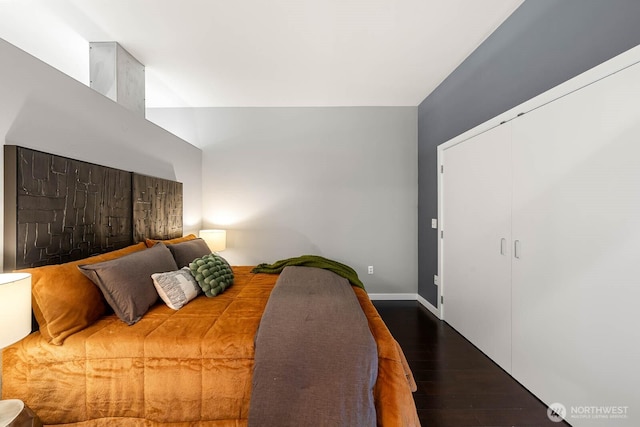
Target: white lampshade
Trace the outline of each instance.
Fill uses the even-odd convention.
[[[18,341],[30,333],[32,328],[31,319],[31,274],[27,273],[5,273],[0,275],[0,349],[8,346]]]
[[[207,244],[212,252],[217,252],[222,251],[226,249],[226,230],[200,230],[199,235]]]

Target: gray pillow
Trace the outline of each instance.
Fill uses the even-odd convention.
[[[100,288],[106,300],[120,319],[130,325],[136,323],[156,301],[158,296],[151,278],[151,274],[176,270],[177,266],[171,253],[163,243],[159,243],[151,248],[130,254],[113,260],[93,264],[77,266],[81,272]]]
[[[151,275],[155,287],[161,299],[171,308],[175,310],[179,309],[193,299],[200,293],[201,289],[195,279],[190,272],[189,267],[185,267],[179,270],[161,273],[155,273]]]
[[[168,245],[168,247],[172,254],[179,269],[187,266],[196,259],[212,253],[212,252],[206,243],[202,238],[195,239],[179,243]]]

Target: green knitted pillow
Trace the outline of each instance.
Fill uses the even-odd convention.
[[[207,297],[213,297],[221,293],[233,284],[234,276],[231,268],[225,259],[213,253],[196,259],[189,264],[190,271]]]

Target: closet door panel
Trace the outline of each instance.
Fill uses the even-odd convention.
[[[640,67],[635,65],[513,120],[513,239],[521,244],[518,258],[513,258],[513,368],[512,375],[548,404],[559,401],[569,410],[571,406],[627,406],[634,409],[627,419],[615,419],[616,426],[637,425],[640,421],[639,367],[640,351],[640,220]],[[611,419],[567,419],[573,425],[611,425]]]
[[[444,173],[443,180],[443,213],[442,224],[444,232],[442,281],[444,298],[443,311],[445,320],[508,372],[511,368],[510,218],[511,182],[510,124],[505,124],[445,150],[443,154]]]

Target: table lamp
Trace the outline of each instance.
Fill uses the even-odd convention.
[[[0,350],[20,340],[31,332],[31,273],[5,273],[0,275]],[[24,403],[17,399],[0,400],[0,425],[8,425],[24,410]]]
[[[209,230],[200,230],[199,235],[207,244],[212,252],[218,252],[222,251],[226,249],[226,230],[220,230],[213,229]]]

